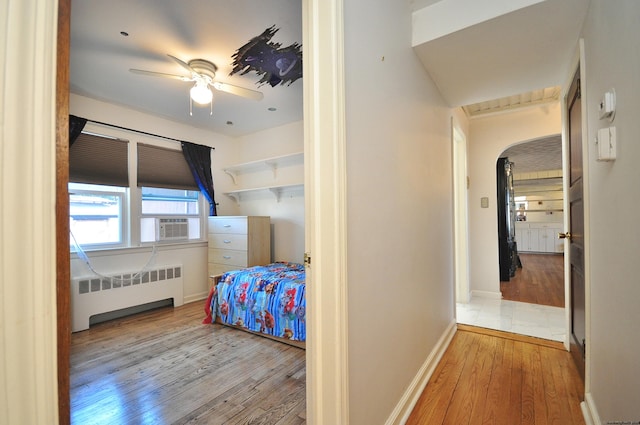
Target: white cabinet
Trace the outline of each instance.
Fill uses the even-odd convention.
[[[234,270],[259,265],[264,265],[270,263],[271,255],[270,248],[271,244],[270,237],[270,218],[265,216],[214,216],[208,218],[208,272],[210,276],[220,274],[230,270]]]
[[[558,239],[558,233],[562,232],[562,223],[538,223],[516,222],[516,239],[518,252],[537,252],[558,253],[563,252],[564,246],[563,240]]]

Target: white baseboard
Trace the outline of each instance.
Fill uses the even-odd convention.
[[[199,301],[206,300],[208,297],[209,293],[207,292],[203,292],[201,293],[195,294],[188,296],[184,297],[183,301],[185,304]],[[203,303],[203,307],[204,309],[204,305]]]
[[[455,319],[447,328],[440,338],[436,345],[427,358],[394,409],[389,418],[385,421],[385,425],[397,425],[404,424],[407,420],[428,382],[436,367],[450,343],[457,330]]]
[[[484,298],[495,299],[502,299],[502,293],[500,292],[484,291],[476,290],[472,290],[471,292],[471,296],[474,297]]]
[[[601,425],[601,421],[597,412],[596,406],[591,393],[585,393],[585,400],[581,404],[581,408],[583,416],[585,420],[585,425]]]

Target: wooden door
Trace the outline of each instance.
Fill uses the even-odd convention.
[[[569,240],[569,273],[571,322],[570,327],[570,350],[583,380],[585,376],[586,340],[584,249],[584,210],[583,193],[582,142],[581,92],[580,79],[580,71],[578,68],[567,96],[567,113],[569,172],[569,189],[568,193],[569,211],[569,227],[567,236]]]

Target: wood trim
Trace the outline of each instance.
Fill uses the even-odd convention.
[[[470,332],[517,341],[561,350],[566,351],[562,342],[555,341],[512,333],[474,326],[461,324],[458,324],[458,330]]]
[[[55,96],[56,30],[57,2],[45,0],[8,0],[3,3],[3,11],[0,15],[0,32],[8,42],[0,50],[0,83],[4,89],[0,99],[0,165],[3,181],[0,190],[3,206],[0,212],[0,290],[3,298],[0,347],[0,423],[30,424],[41,423],[58,424],[57,379],[55,281],[55,215],[52,207],[55,199],[54,141],[55,135]]]
[[[70,423],[70,341],[71,335],[70,312],[70,266],[69,233],[68,172],[69,165],[68,156],[69,149],[68,130],[69,98],[70,16],[70,0],[58,0],[57,68],[56,83],[56,152],[55,156],[56,166],[56,212],[56,291],[57,325],[58,413],[59,424],[65,425]]]
[[[309,0],[303,2],[304,90],[305,186],[306,190],[305,203],[305,247],[312,263],[307,269],[307,294],[309,302],[307,344],[307,422],[314,424],[345,424],[349,421],[347,275],[346,222],[346,134],[345,121],[343,0]]]

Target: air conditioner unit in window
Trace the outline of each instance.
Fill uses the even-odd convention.
[[[188,239],[189,235],[188,218],[156,218],[156,238],[158,241],[175,240],[183,240]]]

